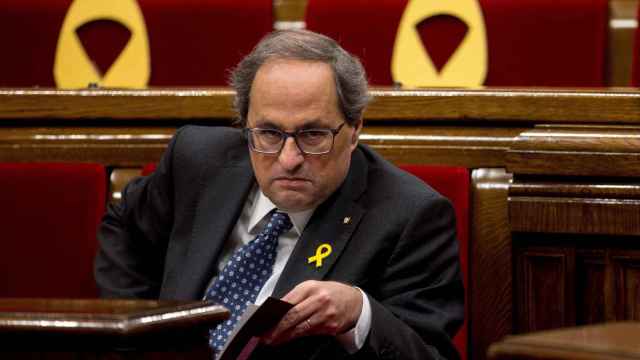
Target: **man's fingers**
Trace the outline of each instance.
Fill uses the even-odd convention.
[[[269,344],[276,344],[302,335],[306,332],[310,331],[309,323],[304,322],[308,319],[317,311],[317,306],[313,300],[314,288],[318,286],[319,282],[315,281],[307,281],[298,285],[281,299],[295,305],[289,310],[277,325],[263,336],[263,341]]]
[[[300,284],[282,299],[295,305],[272,330],[263,336],[263,341],[268,344],[276,345],[298,337],[321,334],[326,335],[335,335],[345,331],[354,326],[361,311],[362,299],[359,291],[348,285],[332,282],[308,281]]]

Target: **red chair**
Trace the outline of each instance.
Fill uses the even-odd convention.
[[[262,36],[271,31],[273,24],[272,0],[138,0],[146,25],[149,41],[151,64],[150,86],[222,86],[227,84],[228,70],[237,64],[244,54],[249,52]],[[54,86],[53,67],[59,33],[67,11],[72,0],[45,1],[41,0],[5,0],[0,11],[0,43],[4,49],[0,62],[0,87]],[[130,33],[124,26],[112,21],[95,21],[81,26],[76,32],[87,53],[103,74],[117,57],[129,39]]]
[[[479,0],[484,15],[488,42],[488,73],[484,86],[564,86],[589,87],[605,85],[605,62],[607,51],[608,17],[608,0]],[[309,0],[306,15],[307,28],[327,35],[337,40],[348,50],[361,58],[373,85],[392,85],[391,61],[396,32],[408,0]],[[420,23],[417,29],[424,41],[429,43],[430,54],[435,64],[444,64],[457,44],[464,32],[454,17],[438,16]]]
[[[97,248],[96,230],[104,212],[107,186],[105,170],[102,165],[94,164],[28,163],[0,163],[0,227],[2,231],[2,250],[0,254],[0,297],[84,298],[92,298],[98,295],[93,273],[93,263]]]
[[[401,165],[400,168],[415,175],[451,201],[454,207],[457,223],[457,234],[459,243],[460,259],[463,281],[466,289],[469,289],[469,281],[470,279],[468,270],[469,258],[469,234],[470,192],[470,177],[467,169],[459,167],[433,166],[415,165]],[[468,337],[468,325],[469,311],[468,294],[465,302],[466,316],[463,325],[454,339],[455,344],[460,353],[462,359],[467,359]]]

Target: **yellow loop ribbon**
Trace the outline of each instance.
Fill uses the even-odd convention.
[[[324,244],[320,245],[316,250],[315,255],[308,258],[308,263],[311,263],[316,262],[315,266],[317,267],[321,267],[323,259],[327,257],[331,254],[332,250],[332,247],[328,244]]]
[[[146,88],[150,75],[150,66],[149,43],[147,31],[141,10],[135,0],[75,0],[70,6],[61,29],[56,52],[54,67],[54,76],[56,84],[59,88],[86,88],[91,82],[103,87]],[[86,53],[76,33],[77,28],[89,22],[102,19],[112,20],[122,24],[128,28],[131,33],[130,40],[106,73],[102,76]]]
[[[488,52],[485,26],[481,8],[477,0],[449,0],[445,1],[409,0],[402,17],[396,36],[392,58],[392,75],[394,81],[410,87],[447,86],[479,86],[483,84],[486,78],[488,63]],[[467,24],[468,31],[465,37],[443,68],[438,72],[423,44],[416,27],[422,20],[439,15],[449,15],[459,18]]]

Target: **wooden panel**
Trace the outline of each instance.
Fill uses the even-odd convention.
[[[567,175],[578,176],[636,176],[640,167],[640,127],[632,126],[618,126],[612,125],[607,127],[599,126],[539,126],[518,136],[506,156],[507,170],[513,173],[522,174]]]
[[[235,115],[231,107],[234,92],[227,88],[211,89],[181,89],[125,90],[56,90],[0,89],[0,119],[42,120],[47,119],[57,120],[109,119],[111,123],[115,120],[150,119],[156,120],[195,119],[232,119]]]
[[[599,234],[640,235],[640,199],[604,199],[549,197],[509,197],[509,214],[512,231],[559,233]]]
[[[640,350],[637,335],[640,331],[640,323],[614,323],[563,329],[509,337],[489,348],[489,358],[495,360],[519,359],[574,360],[625,360],[640,359]]]
[[[0,161],[76,161],[99,162],[109,166],[141,166],[147,163],[157,161],[175,130],[171,127],[62,127],[28,127],[0,128]],[[400,127],[371,125],[365,127],[361,137],[362,142],[370,145],[390,160],[397,163],[444,164],[470,167],[497,166],[504,163],[504,154],[512,141],[523,128],[505,129],[501,128],[489,129],[481,127],[448,127],[404,126]]]
[[[616,181],[616,179],[594,179],[590,178],[582,179],[577,178],[545,180],[526,178],[518,176],[518,180],[514,181],[510,186],[509,193],[511,196],[538,197],[557,197],[580,198],[632,199],[640,199],[640,184],[632,180],[626,179]]]
[[[529,122],[534,121],[538,123],[592,123],[612,121],[631,124],[640,123],[640,109],[637,105],[640,92],[631,89],[583,90],[559,89],[512,89],[487,88],[483,89],[470,89],[380,90],[370,91],[375,98],[364,116],[369,120],[410,119],[428,119],[432,121],[456,119],[463,120],[483,119],[495,122]]]
[[[273,0],[274,17],[277,22],[303,22],[304,20],[308,0]]]
[[[607,305],[605,299],[607,297],[606,284],[606,254],[604,250],[578,250],[576,256],[576,325],[585,325],[607,321],[605,309]]]
[[[85,128],[71,127],[54,127],[50,128],[0,128],[0,161],[7,162],[53,161],[58,162],[70,161],[77,162],[97,162],[109,166],[138,167],[150,162],[157,162],[164,150],[175,129],[170,127],[164,128],[155,127],[121,128],[90,127]]]
[[[410,121],[449,122],[453,120],[477,123],[492,123],[510,126],[515,123],[535,124],[544,123],[611,123],[640,124],[640,90],[634,89],[579,90],[567,89],[511,89],[505,88],[396,90],[377,88],[370,91],[374,99],[364,115],[367,121]],[[233,91],[227,88],[207,89],[94,90],[0,89],[0,119],[10,120],[21,119],[65,119],[70,120],[107,118],[116,120],[133,119],[167,121],[194,119],[205,121],[212,119],[232,119],[235,115],[232,109]]]
[[[612,260],[614,272],[615,291],[616,301],[616,316],[618,320],[640,320],[640,251],[627,251],[623,253],[619,252],[612,255]]]
[[[517,332],[528,332],[556,328],[575,324],[575,314],[573,306],[573,272],[575,259],[573,253],[568,249],[546,247],[544,248],[524,248],[517,256],[516,265],[518,269],[518,278],[516,282],[518,323]]]
[[[470,272],[473,276],[470,280],[471,307],[470,316],[471,336],[470,341],[471,359],[481,360],[486,358],[486,351],[490,344],[513,332],[512,264],[511,235],[509,229],[506,202],[508,186],[511,176],[502,169],[477,169],[472,172],[472,200]]]
[[[629,86],[631,82],[632,63],[633,59],[634,37],[637,24],[636,20],[638,0],[609,0],[610,20],[607,65],[606,77],[608,86]]]

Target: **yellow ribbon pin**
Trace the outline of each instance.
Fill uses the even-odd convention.
[[[308,258],[308,263],[312,263],[314,262],[316,263],[316,267],[318,267],[322,266],[322,260],[330,255],[332,251],[332,247],[328,244],[321,244],[316,250],[315,255]]]

